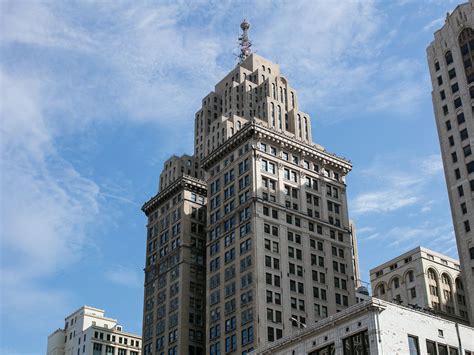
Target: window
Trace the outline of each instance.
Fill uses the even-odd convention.
[[[427,352],[428,355],[437,355],[436,346],[435,342],[428,340],[426,340],[426,344]]]
[[[453,83],[455,84],[451,85],[451,89],[453,94],[459,91],[459,87],[458,83]]]
[[[466,128],[460,131],[460,135],[461,141],[466,140],[464,139],[468,139],[468,133]]]
[[[445,105],[442,107],[444,115],[447,115],[449,112],[448,107],[449,106]]]
[[[369,355],[370,348],[369,343],[368,336],[368,332],[366,329],[365,331],[355,334],[347,338],[343,339],[343,346],[344,354],[354,354]]]
[[[450,146],[454,146],[455,143],[454,140],[453,136],[449,136],[448,139]]]
[[[449,132],[452,128],[451,123],[449,120],[445,122],[447,132],[448,130]]]
[[[468,174],[469,174],[474,172],[474,161],[472,161],[468,163],[467,162],[466,166]]]
[[[439,86],[443,84],[443,81],[442,76],[438,76],[437,79],[438,84]]]
[[[465,117],[463,112],[462,112],[458,114],[457,117],[457,121],[459,125],[465,122]]]
[[[446,98],[445,91],[443,90],[440,91],[440,96],[441,100],[445,100]]]
[[[456,77],[456,73],[455,68],[452,68],[452,69],[448,71],[448,75],[450,79],[452,79]]]
[[[420,355],[419,347],[418,338],[414,336],[408,335],[409,353],[411,355]]]
[[[454,106],[456,109],[462,106],[462,101],[460,97],[459,97],[455,99],[454,102]]]
[[[471,147],[472,146],[468,145],[464,147],[463,148],[464,157],[470,156],[472,153]]]
[[[440,65],[439,62],[436,61],[434,64],[436,72],[437,71],[441,70],[440,69]]]
[[[453,63],[453,57],[451,51],[447,51],[445,55],[446,65],[448,65],[452,63]]]
[[[457,154],[458,153],[454,152],[452,153],[451,154],[453,163],[456,163],[458,161]]]

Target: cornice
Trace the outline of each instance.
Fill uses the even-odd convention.
[[[295,151],[302,155],[319,161],[323,167],[331,167],[339,169],[345,174],[351,171],[352,167],[352,163],[348,160],[326,151],[318,145],[304,143],[268,128],[262,124],[255,121],[244,125],[242,129],[237,132],[222,145],[209,154],[201,163],[201,167],[206,170],[214,163],[225,156],[232,151],[244,141],[248,137],[253,136],[258,139],[265,139],[272,142],[282,148],[289,150]]]
[[[194,191],[202,195],[207,195],[207,187],[205,182],[201,180],[191,176],[187,175],[183,175],[162,191],[153,197],[142,206],[142,211],[148,216],[152,212],[163,202],[179,191],[185,190]]]

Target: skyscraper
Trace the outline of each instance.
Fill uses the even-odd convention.
[[[460,285],[467,290],[470,321],[474,320],[474,171],[474,157],[472,150],[474,143],[474,62],[474,1],[457,6],[452,13],[447,15],[444,26],[434,34],[434,40],[427,49],[427,54],[433,90],[432,97],[446,180],[452,216],[464,283]]]
[[[347,205],[345,177],[352,167],[350,162],[327,151],[321,146],[313,143],[310,116],[299,109],[297,94],[280,71],[279,66],[251,52],[251,44],[247,32],[250,26],[245,20],[242,27],[240,61],[202,101],[202,107],[195,115],[195,144],[194,157],[186,157],[198,166],[193,173],[200,188],[196,192],[202,199],[201,210],[206,206],[206,237],[199,233],[199,240],[205,240],[205,282],[200,283],[205,289],[205,354],[234,353],[244,354],[257,347],[281,338],[356,303],[351,231]],[[161,272],[164,258],[160,250],[173,241],[160,236],[168,234],[178,220],[167,222],[166,217],[179,204],[170,202],[171,194],[164,193],[187,177],[176,177],[188,173],[179,168],[175,175],[170,175],[178,165],[185,168],[186,164],[166,164],[160,179],[161,184],[170,184],[143,207],[149,219],[149,248],[146,272]],[[178,338],[191,336],[179,322],[170,324],[170,313],[156,310],[157,285],[160,275],[147,273],[144,318],[144,354],[175,353],[173,342]],[[183,298],[195,296],[180,288],[179,320],[185,320],[189,311]],[[186,288],[186,271],[181,267],[175,282]],[[186,229],[182,227],[175,237],[181,239],[179,250],[183,250]],[[187,263],[185,256],[180,256],[176,263]],[[163,287],[161,293],[172,288],[168,280],[169,286]],[[177,353],[183,353],[185,348],[177,348]],[[169,273],[176,264],[167,266]],[[200,248],[195,254],[202,256]]]
[[[204,353],[205,291],[205,254],[206,186],[203,181],[196,178],[198,171],[194,157],[185,156],[179,157],[173,156],[165,162],[163,171],[160,176],[160,189],[158,194],[145,203],[142,209],[148,217],[143,320],[143,354],[163,354],[174,355],[183,354],[198,355]]]

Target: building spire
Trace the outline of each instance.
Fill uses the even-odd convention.
[[[248,31],[250,27],[250,24],[244,19],[240,26],[242,30],[242,34],[239,38],[239,42],[240,52],[238,56],[239,58],[239,63],[242,63],[251,53],[251,49],[249,48],[253,45],[252,44],[248,37]]]

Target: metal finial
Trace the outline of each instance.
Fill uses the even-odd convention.
[[[252,44],[248,37],[248,31],[250,27],[250,24],[244,19],[240,26],[242,30],[242,34],[239,38],[239,40],[240,52],[238,56],[239,58],[239,63],[242,63],[251,53],[251,49],[249,48],[253,45]]]

